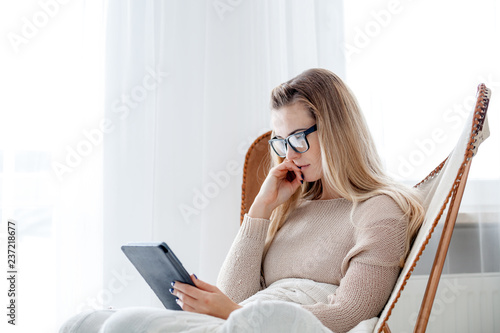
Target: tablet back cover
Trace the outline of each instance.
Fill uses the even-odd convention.
[[[175,255],[165,242],[161,243],[130,243],[121,247],[122,250],[154,292],[167,309],[178,310],[183,310],[176,302],[176,297],[170,293],[171,281],[178,281],[195,286],[189,275]]]

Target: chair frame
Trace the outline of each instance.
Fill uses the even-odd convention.
[[[478,133],[483,129],[491,92],[483,83],[479,86],[469,139],[462,163],[455,178],[453,185],[440,209],[438,216],[434,219],[431,229],[404,279],[395,299],[392,303],[377,333],[383,332],[387,333],[391,332],[387,322],[396,303],[399,298],[419,259],[426,247],[435,228],[448,206],[448,211],[444,224],[442,233],[419,312],[414,330],[415,333],[422,333],[426,331],[432,308],[455,225],[473,157],[477,149],[475,145]],[[255,189],[249,190],[246,183],[249,178],[258,176],[263,172],[260,176],[265,178],[268,169],[265,163],[269,163],[269,154],[259,152],[255,153],[255,149],[262,146],[264,140],[268,141],[271,137],[271,130],[258,137],[249,148],[245,158],[243,177],[240,225],[243,221],[244,215],[248,212],[256,194]],[[441,172],[448,158],[447,158],[423,180],[413,187],[417,188]],[[264,166],[264,170],[249,170],[249,163],[256,163],[260,166]]]
[[[419,312],[414,330],[415,333],[422,333],[426,331],[432,308],[447,254],[458,214],[461,201],[465,188],[471,163],[471,160],[466,165],[464,170],[460,174],[462,179],[458,179],[458,187],[457,184],[458,175],[452,188],[456,191],[451,191],[437,218],[427,239],[424,245],[420,251],[418,257],[422,254],[436,226],[446,207],[446,201],[452,196],[447,216],[445,220],[439,244],[436,253],[433,264]],[[395,301],[382,327],[382,332],[387,333],[391,333],[389,326],[387,321],[397,300]],[[431,173],[428,177],[432,177],[441,170],[446,160]],[[400,291],[401,292],[405,285],[418,261],[418,258],[406,279]],[[416,188],[425,181],[425,180],[415,186]]]

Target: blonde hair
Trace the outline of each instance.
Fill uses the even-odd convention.
[[[313,182],[306,182],[284,203],[275,209],[270,218],[271,222],[267,234],[262,260],[261,273],[263,277],[263,262],[276,233],[285,222],[289,215],[297,206],[300,198],[320,199],[323,189],[323,180],[327,187],[334,189],[339,195],[353,202],[351,217],[357,204],[377,195],[384,194],[390,196],[398,205],[409,220],[405,250],[405,255],[401,258],[400,265],[402,267],[412,242],[422,223],[425,213],[417,192],[391,179],[384,172],[377,151],[363,115],[354,96],[346,85],[333,73],[325,69],[315,68],[306,71],[273,89],[271,95],[271,109],[275,110],[296,103],[301,103],[316,121],[321,154],[323,178]],[[273,166],[278,165],[284,160],[270,150]]]

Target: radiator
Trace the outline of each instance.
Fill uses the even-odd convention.
[[[500,332],[500,273],[467,274],[450,274],[442,275],[436,295],[426,332],[432,333],[487,332],[496,333]],[[417,275],[411,277],[397,302],[389,321],[389,327],[393,333],[412,333],[414,328],[427,282],[429,276]]]

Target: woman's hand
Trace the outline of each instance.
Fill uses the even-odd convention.
[[[186,311],[200,313],[209,315],[224,319],[228,318],[231,312],[242,307],[233,301],[223,293],[215,286],[202,281],[191,275],[191,278],[196,287],[176,281],[170,291],[174,295],[178,297],[178,301],[177,302],[182,309]]]
[[[281,204],[288,200],[303,182],[303,177],[300,168],[291,161],[286,159],[281,163],[270,170],[264,182],[249,211],[248,216],[255,218],[269,218],[273,210]],[[292,180],[289,179],[290,175],[286,175],[290,172],[293,173],[294,179]]]

